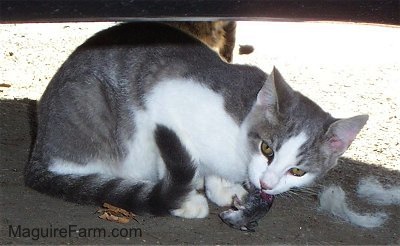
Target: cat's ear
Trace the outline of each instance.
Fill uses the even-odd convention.
[[[264,107],[266,110],[267,118],[273,117],[284,109],[285,102],[291,98],[289,94],[293,91],[290,87],[286,82],[278,70],[274,67],[263,86],[259,92],[257,96],[257,102],[256,100],[257,105]]]
[[[274,67],[272,72],[271,72],[263,86],[258,93],[257,98],[257,104],[261,106],[270,107],[275,107],[275,106],[277,102],[277,98],[275,86],[275,67]]]
[[[323,145],[324,150],[330,155],[339,156],[345,152],[362,128],[366,123],[368,119],[368,115],[360,115],[354,117],[343,119],[338,120],[331,124],[328,130],[325,135],[325,141]]]

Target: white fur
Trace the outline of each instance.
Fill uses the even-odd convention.
[[[171,213],[172,215],[185,218],[203,218],[207,216],[209,212],[208,204],[206,198],[202,195],[196,192],[197,191],[192,191],[188,196],[179,209],[172,210]]]
[[[358,185],[357,192],[358,196],[363,198],[367,198],[369,203],[380,205],[393,205],[391,204],[400,205],[400,186],[390,186],[384,187],[376,178],[370,177],[368,178],[362,179]]]
[[[85,165],[81,165],[76,163],[63,160],[58,158],[54,158],[52,161],[51,165],[49,167],[49,171],[59,174],[64,175],[68,174],[83,175],[98,174],[102,174],[106,176],[111,176],[117,173],[115,169],[108,165],[103,165],[105,164],[99,161],[94,161],[90,162]]]
[[[250,180],[256,187],[260,188],[260,181],[264,182],[269,188],[265,192],[269,194],[279,194],[289,190],[291,187],[301,187],[307,185],[313,181],[315,177],[312,173],[307,173],[301,177],[292,176],[288,171],[293,167],[297,167],[298,161],[298,155],[300,147],[305,143],[308,138],[307,134],[302,131],[299,135],[289,138],[284,142],[279,150],[275,152],[274,158],[271,164],[269,166],[267,158],[262,155],[261,151],[257,154],[253,156],[252,160],[249,166],[249,172]]]
[[[134,121],[135,127],[135,132],[133,135],[133,140],[128,141],[126,144],[129,151],[127,156],[122,163],[121,172],[130,177],[136,180],[149,180],[155,182],[160,179],[165,175],[165,165],[162,160],[155,142],[154,135],[155,124],[154,123],[146,111],[136,110]]]
[[[219,177],[215,176],[207,176],[205,182],[206,190],[206,194],[209,199],[213,202],[219,206],[231,206],[233,201],[233,197],[236,195],[241,201],[247,192],[241,184],[235,184],[227,181]]]
[[[261,188],[260,183],[261,178],[266,171],[267,169],[267,161],[265,157],[262,154],[258,153],[259,154],[254,154],[251,161],[249,165],[249,178],[252,183],[258,188]]]
[[[324,211],[328,212],[335,216],[351,223],[362,227],[371,228],[380,226],[384,223],[388,216],[384,213],[365,214],[363,215],[359,214],[349,209],[346,200],[345,193],[340,187],[336,186],[330,186],[323,191],[320,195],[320,209]]]
[[[146,113],[149,120],[148,125],[162,124],[172,129],[178,136],[198,166],[198,170],[201,176],[206,176],[209,174],[217,175],[233,182],[242,182],[246,177],[246,170],[247,156],[240,147],[244,145],[239,143],[240,137],[240,127],[226,111],[224,107],[224,101],[222,96],[199,84],[191,81],[180,80],[176,79],[162,82],[158,84],[147,98],[146,103]]]

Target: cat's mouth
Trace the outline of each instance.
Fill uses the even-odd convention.
[[[262,199],[263,200],[267,202],[272,203],[274,199],[274,196],[266,193],[262,191],[261,190],[260,195]]]

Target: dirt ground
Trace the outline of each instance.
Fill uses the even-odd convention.
[[[400,245],[400,206],[376,207],[357,197],[355,193],[356,186],[362,177],[375,176],[385,184],[400,184],[400,44],[400,27],[329,23],[240,22],[238,26],[237,45],[252,44],[256,50],[251,54],[239,56],[236,48],[233,62],[254,64],[269,72],[274,64],[294,88],[311,98],[336,117],[344,117],[365,113],[370,115],[370,120],[337,166],[328,175],[313,186],[313,192],[302,192],[297,196],[286,196],[278,197],[269,213],[260,222],[256,232],[250,233],[233,230],[221,222],[217,215],[226,208],[211,207],[210,214],[206,219],[192,220],[170,217],[137,216],[137,220],[124,225],[103,221],[97,218],[96,206],[83,206],[48,197],[23,186],[22,170],[28,159],[36,127],[36,103],[55,71],[74,48],[95,32],[114,23],[81,23],[0,25],[0,244],[204,244],[393,244]],[[350,224],[318,210],[318,193],[322,187],[331,184],[340,185],[346,192],[350,207],[358,212],[365,213],[384,211],[390,216],[381,228],[365,229]],[[34,233],[38,228],[54,232],[36,240]],[[30,230],[31,234],[15,235],[19,225],[21,232]],[[106,234],[97,233],[90,228],[104,229]]]

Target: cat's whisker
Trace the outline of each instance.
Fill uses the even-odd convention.
[[[305,194],[312,195],[316,195],[320,192],[318,192],[314,190],[300,190],[300,192]]]
[[[315,184],[312,186],[308,188],[319,189],[326,187],[324,186],[326,185],[321,184],[317,183],[319,184]]]
[[[296,199],[312,199],[319,193],[314,190],[315,189],[305,188],[293,188],[286,192],[288,196],[290,193],[291,198]]]
[[[297,195],[296,193],[289,191],[291,192],[286,193],[291,197],[289,198],[295,199]]]
[[[290,199],[294,199],[292,194],[289,192],[284,192],[286,193],[281,193],[276,195],[277,197],[285,199],[287,198]]]
[[[289,191],[282,193],[278,195],[277,196],[285,198],[289,198],[290,199],[295,200],[302,197],[301,196],[301,195],[292,190],[289,190]]]
[[[293,199],[294,195],[291,193],[290,192],[286,193],[287,196]]]
[[[300,189],[297,190],[300,192],[312,195],[317,195],[319,193],[319,189],[317,189],[313,187],[304,187]]]
[[[300,194],[293,190],[289,190],[290,193],[298,197],[300,196]]]

